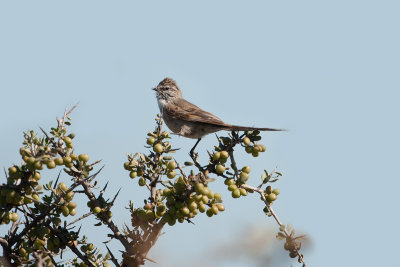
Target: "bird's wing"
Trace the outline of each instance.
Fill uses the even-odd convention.
[[[181,98],[174,100],[173,104],[166,105],[163,112],[167,112],[167,115],[177,119],[188,121],[200,122],[213,124],[219,126],[229,126],[220,119],[214,115],[208,112],[201,109],[195,105]]]

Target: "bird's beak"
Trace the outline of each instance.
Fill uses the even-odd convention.
[[[153,88],[152,89],[152,90],[157,91],[157,88],[155,87]]]

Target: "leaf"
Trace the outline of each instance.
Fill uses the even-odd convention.
[[[65,124],[69,126],[72,124],[68,121],[65,121]]]
[[[71,170],[77,173],[81,173],[81,171],[80,171],[74,166],[70,167]]]

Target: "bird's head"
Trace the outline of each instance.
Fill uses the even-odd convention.
[[[165,78],[154,88],[153,89],[156,93],[158,100],[170,101],[175,99],[178,98],[182,98],[182,94],[178,86],[174,80],[170,78],[166,77],[168,78]]]

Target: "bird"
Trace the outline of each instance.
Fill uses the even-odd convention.
[[[158,104],[163,120],[172,132],[181,136],[194,139],[198,139],[191,151],[192,152],[203,136],[223,130],[232,131],[285,131],[282,129],[266,128],[232,125],[224,122],[218,117],[211,113],[204,110],[184,99],[181,91],[175,80],[174,80],[166,76],[158,85],[152,89],[156,92],[156,96]]]

